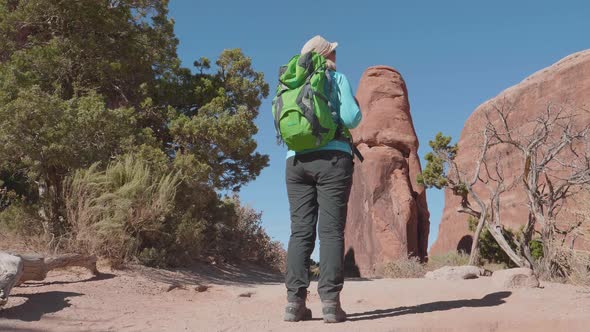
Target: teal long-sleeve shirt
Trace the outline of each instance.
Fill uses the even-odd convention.
[[[332,78],[332,92],[330,98],[332,105],[339,113],[343,125],[349,129],[356,128],[362,119],[362,115],[354,97],[352,88],[348,80],[344,74],[336,71],[329,71]],[[338,150],[352,154],[350,145],[346,142],[338,140],[332,140],[327,144],[319,148],[306,150],[297,153],[298,154],[302,154],[322,150]],[[296,152],[291,150],[290,149],[287,153],[287,158],[294,156]]]

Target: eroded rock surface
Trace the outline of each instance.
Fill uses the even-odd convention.
[[[367,68],[361,79],[356,96],[363,114],[363,120],[359,126],[352,131],[354,142],[365,158],[364,162],[355,161],[353,186],[350,198],[345,240],[346,244],[346,267],[349,275],[373,276],[376,272],[376,266],[410,255],[424,258],[427,253],[429,226],[429,214],[427,206],[425,189],[416,183],[416,175],[421,172],[420,161],[417,152],[419,143],[413,125],[405,82],[400,74],[393,68],[382,66]]]

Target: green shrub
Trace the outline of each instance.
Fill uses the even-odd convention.
[[[154,267],[159,268],[166,267],[168,264],[168,260],[167,253],[165,249],[150,248],[144,248],[138,256],[138,261],[142,264],[150,267]]]
[[[18,199],[0,212],[0,233],[16,235],[17,236],[40,236],[43,232],[42,224],[40,219],[37,214],[36,206],[30,205],[26,205]]]
[[[509,267],[517,267],[510,258],[502,249],[490,232],[485,227],[480,234],[479,243],[479,258],[485,262],[493,264],[503,264]],[[516,237],[515,233],[510,229],[504,228],[503,230],[505,238],[514,250],[518,251],[517,247],[514,241]],[[470,216],[467,221],[468,225],[470,231],[475,231],[478,221],[476,218]]]
[[[533,240],[529,243],[532,257],[536,260],[539,260],[544,257],[543,246],[541,241],[537,240]]]

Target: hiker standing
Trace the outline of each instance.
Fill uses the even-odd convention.
[[[279,140],[284,142],[289,149],[286,162],[286,181],[291,217],[291,234],[288,247],[286,282],[288,305],[287,303],[284,321],[295,321],[311,319],[311,312],[306,306],[307,289],[310,283],[309,277],[310,257],[314,249],[317,223],[320,242],[320,275],[318,290],[322,303],[324,321],[330,323],[346,321],[346,313],[341,309],[340,294],[343,287],[344,243],[344,232],[353,172],[353,151],[358,151],[352,144],[349,129],[357,126],[362,117],[347,78],[336,70],[336,48],[338,43],[331,43],[320,36],[315,36],[304,45],[300,55],[293,57],[289,63],[281,68],[277,94],[273,101],[273,113]]]

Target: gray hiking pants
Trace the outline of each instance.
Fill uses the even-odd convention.
[[[318,287],[318,292],[322,300],[334,300],[338,299],[343,286],[344,232],[347,213],[347,206],[352,182],[353,166],[352,155],[339,151],[317,151],[286,159],[286,182],[291,214],[291,234],[288,247],[286,282],[288,301],[298,301],[306,298],[307,292],[310,282],[309,278],[310,256],[313,252],[316,238],[316,223],[319,232],[320,246],[320,277]]]

